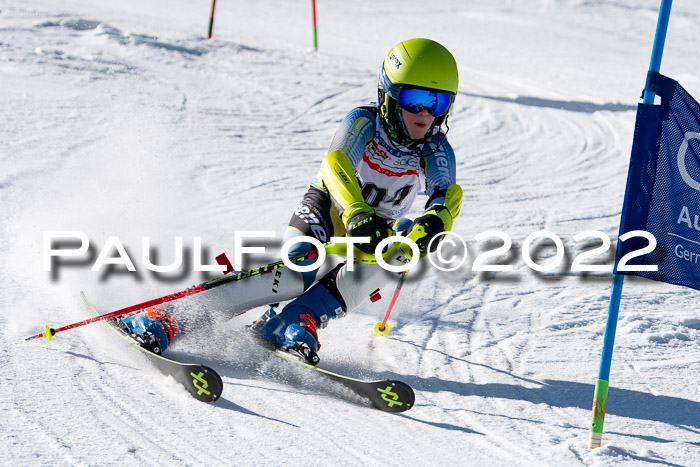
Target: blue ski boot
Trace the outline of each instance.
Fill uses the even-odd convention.
[[[345,306],[336,299],[323,284],[317,283],[299,297],[285,306],[281,313],[275,314],[272,308],[265,314],[270,317],[262,323],[257,323],[252,327],[255,331],[275,348],[294,355],[309,364],[316,365],[320,360],[317,353],[320,348],[317,329],[326,327],[329,319],[342,317],[345,313]]]
[[[178,328],[176,323],[171,314],[167,313],[163,308],[150,307],[117,321],[117,325],[125,332],[133,338],[144,348],[160,356],[163,351],[167,349],[171,342],[178,333]]]

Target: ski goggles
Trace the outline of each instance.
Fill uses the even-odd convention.
[[[448,92],[419,88],[409,87],[402,87],[399,89],[398,102],[400,107],[412,113],[416,114],[420,112],[424,109],[428,109],[434,117],[438,117],[447,113],[454,101],[455,95]]]

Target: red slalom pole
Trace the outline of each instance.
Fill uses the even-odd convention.
[[[374,328],[374,331],[377,336],[386,336],[389,332],[390,328],[387,324],[388,319],[395,304],[398,298],[399,294],[404,282],[408,272],[403,272],[401,276],[394,291],[382,321],[377,323]]]
[[[313,35],[313,40],[314,50],[317,51],[318,49],[318,38],[317,25],[316,4],[316,0],[312,0],[312,13]]]
[[[214,16],[215,10],[216,0],[212,0],[212,7],[211,12],[207,39],[212,39],[213,29]]]

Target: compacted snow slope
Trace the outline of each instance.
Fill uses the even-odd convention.
[[[593,451],[585,449],[611,280],[610,273],[571,273],[572,260],[600,240],[573,241],[578,233],[595,229],[616,240],[635,114],[650,55],[658,7],[657,1],[457,1],[319,2],[320,52],[312,53],[309,1],[219,2],[213,41],[204,40],[210,5],[206,1],[22,2],[0,2],[0,218],[2,227],[0,285],[0,465],[106,464],[269,465],[300,463],[315,465],[521,465],[698,464],[700,460],[700,321],[697,291],[630,278],[626,281],[613,365],[603,448]],[[172,349],[174,357],[199,361],[220,371],[225,384],[223,399],[209,406],[195,401],[175,383],[149,368],[142,356],[129,354],[103,325],[95,324],[58,335],[52,343],[22,340],[47,324],[58,326],[90,317],[78,294],[83,289],[104,312],[186,288],[209,277],[193,270],[194,237],[201,237],[205,262],[224,250],[231,254],[236,230],[274,230],[279,239],[344,113],[376,97],[377,71],[386,52],[399,40],[431,36],[452,50],[460,66],[460,91],[451,116],[449,137],[458,157],[458,181],[465,190],[463,210],[453,229],[468,242],[469,260],[454,273],[441,272],[427,264],[411,275],[392,314],[390,336],[379,339],[371,333],[388,300],[362,306],[321,332],[323,367],[360,378],[400,378],[416,388],[416,407],[400,416],[381,413],[344,391],[303,371],[266,360],[234,335],[263,311],[255,310],[220,326],[183,337]],[[677,0],[672,14],[662,70],[700,98],[700,5]],[[537,273],[522,260],[521,247],[527,235],[545,228],[564,241],[565,259],[554,272]],[[92,243],[88,254],[44,270],[44,231],[83,231]],[[513,272],[472,272],[476,256],[503,243],[492,236],[477,243],[474,236],[493,229],[506,233],[514,244],[507,253],[489,261],[513,265]],[[177,272],[156,275],[143,267],[141,238],[149,237],[161,265],[174,261],[175,237],[183,237],[186,263]],[[118,237],[136,266],[135,274],[118,267],[89,270],[110,237]],[[554,260],[554,244],[541,240],[531,251],[538,264]],[[274,260],[280,243],[272,241],[253,264]],[[610,265],[612,251],[593,260]]]

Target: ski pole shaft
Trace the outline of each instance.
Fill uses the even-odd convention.
[[[172,294],[154,299],[134,305],[78,322],[54,329],[47,326],[45,332],[29,337],[24,340],[31,340],[43,337],[49,338],[48,333],[52,336],[58,333],[71,329],[79,327],[96,322],[123,315],[142,309],[168,302],[182,298],[207,290],[207,288],[200,286],[196,286],[191,288]]]
[[[377,336],[384,336],[388,335],[389,331],[389,327],[387,324],[388,319],[397,300],[401,289],[407,275],[407,271],[402,274],[393,293],[389,304],[386,311],[383,319],[381,322],[377,322],[374,327],[374,331]]]
[[[380,330],[383,331],[395,304],[397,300],[401,289],[407,275],[407,273],[403,273],[400,278],[394,291],[380,326]]]

